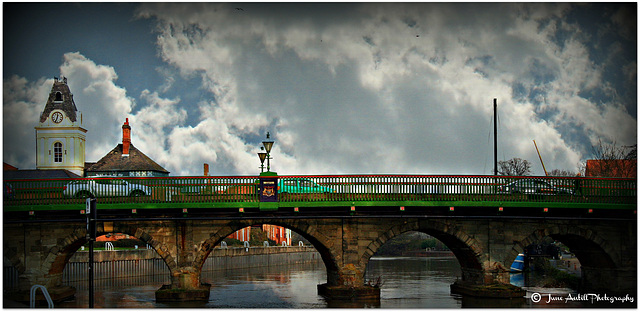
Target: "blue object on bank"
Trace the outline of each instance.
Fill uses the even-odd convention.
[[[518,254],[517,258],[515,260],[512,264],[510,268],[511,272],[521,272],[524,270],[525,266],[524,259],[525,261],[525,255],[523,254]]]

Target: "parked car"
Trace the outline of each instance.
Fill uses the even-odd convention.
[[[536,179],[521,179],[505,185],[498,187],[498,193],[503,194],[526,194],[549,195],[573,195],[573,190],[569,189],[556,187],[545,181],[540,180]]]
[[[278,185],[279,193],[334,193],[335,190],[327,187],[321,186],[309,179],[303,178],[287,178],[279,180]]]
[[[138,196],[151,195],[151,189],[146,186],[132,183],[126,180],[118,179],[98,179],[96,180],[83,180],[73,181],[67,184],[64,188],[63,193],[65,196],[81,198],[93,197],[97,197]]]

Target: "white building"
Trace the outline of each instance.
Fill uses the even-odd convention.
[[[44,109],[40,116],[39,126],[35,127],[36,133],[36,170],[53,170],[60,169],[67,170],[80,176],[84,175],[85,159],[85,135],[87,131],[83,126],[82,113],[78,111],[67,83],[67,79],[63,77],[61,81],[56,77]]]

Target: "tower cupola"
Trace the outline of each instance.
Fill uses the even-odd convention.
[[[83,128],[82,113],[78,111],[68,84],[66,77],[54,77],[54,81],[43,111],[40,115],[39,124],[35,127],[36,133],[36,169],[41,170],[68,170],[83,177],[85,163],[85,134],[87,130]]]
[[[52,112],[55,111],[62,113],[64,118],[73,123],[77,122],[77,109],[71,92],[67,83],[67,78],[63,76],[61,80],[57,77],[54,77],[54,82],[44,109],[40,117],[40,123],[45,123],[48,118],[52,117]],[[59,114],[55,114],[53,121],[55,123],[60,123]]]

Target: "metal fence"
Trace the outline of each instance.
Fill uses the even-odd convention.
[[[396,201],[510,201],[614,203],[631,204],[636,203],[636,180],[624,178],[544,177],[421,175],[317,175],[313,176],[278,176],[279,202]],[[4,180],[4,207],[24,205],[57,205],[84,204],[84,197],[98,197],[103,204],[152,203],[259,203],[259,176],[235,177],[206,177],[105,178]]]
[[[550,177],[471,176],[386,175],[344,175],[342,176],[292,176],[280,177],[280,180],[289,179],[305,181],[309,184],[319,186],[308,192],[300,186],[297,192],[284,192],[280,190],[279,198],[280,202],[295,201],[456,201],[496,201],[507,202],[512,201],[563,202],[616,203],[636,203],[636,179],[610,178]]]
[[[3,268],[3,289],[7,290],[8,289],[18,288],[19,275],[18,271],[14,266],[4,265]]]
[[[154,203],[173,202],[186,203],[209,202],[258,202],[257,187],[258,177],[178,177],[156,178],[101,178],[8,180],[4,180],[4,195],[5,205],[71,204],[82,204],[87,197],[101,198],[101,203]]]
[[[154,258],[152,259],[128,260],[122,260],[99,262],[94,262],[94,279],[99,280],[103,279],[126,278],[144,276],[165,275],[169,276],[169,269],[162,258]],[[66,264],[63,273],[63,282],[66,284],[71,282],[88,281],[88,262],[70,262]]]

